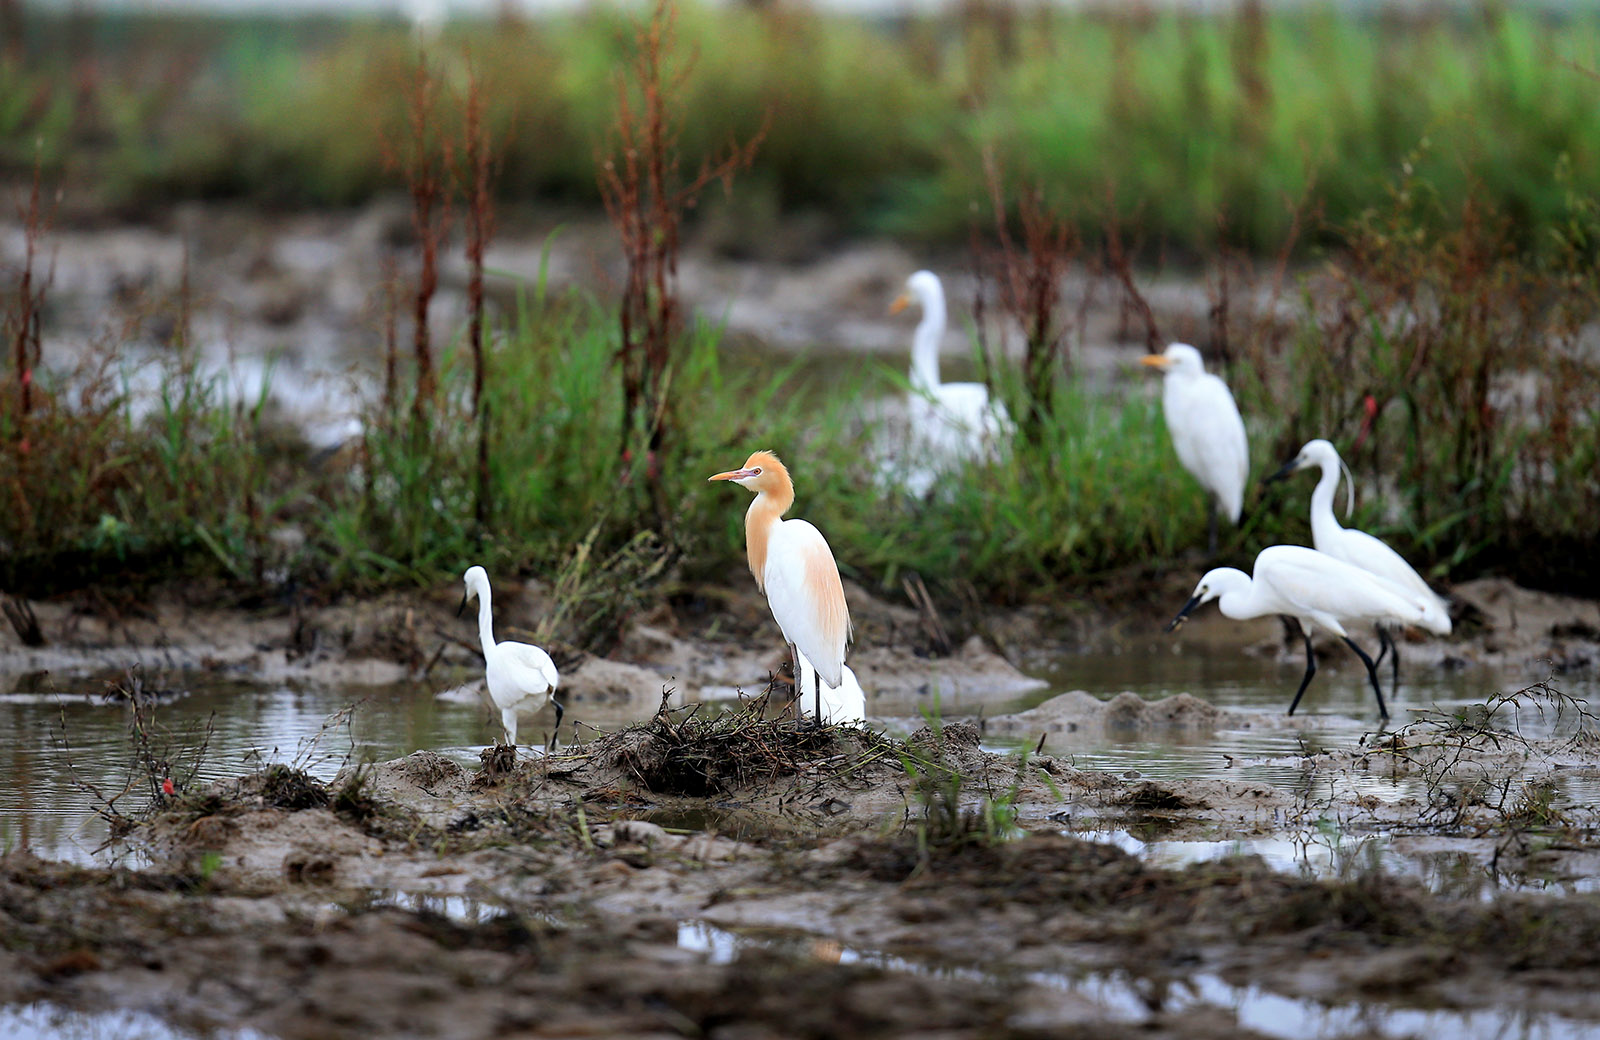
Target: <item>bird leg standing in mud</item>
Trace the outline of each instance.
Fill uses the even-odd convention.
[[[464,574],[465,590],[458,615],[471,595],[479,599],[479,634],[485,662],[485,678],[491,700],[500,711],[507,743],[515,748],[519,709],[535,707],[534,701],[542,695],[553,707],[556,715],[555,726],[547,743],[547,749],[555,748],[564,708],[554,694],[560,677],[551,658],[542,648],[521,642],[496,642],[493,635],[490,587],[486,572],[481,566],[472,566]]]
[[[714,474],[707,480],[733,482],[757,493],[746,515],[747,562],[790,648],[798,684],[802,682],[801,656],[816,669],[815,711],[819,725],[823,719],[821,684],[836,690],[843,681],[845,650],[852,630],[837,564],[825,539],[816,527],[804,520],[781,518],[794,501],[794,490],[788,471],[774,453],[761,450],[752,454],[741,469]]]
[[[1222,613],[1229,618],[1244,620],[1276,614],[1296,618],[1304,635],[1307,658],[1307,669],[1287,713],[1293,713],[1317,669],[1311,634],[1317,627],[1333,633],[1345,641],[1364,663],[1383,719],[1389,718],[1372,659],[1350,639],[1344,623],[1417,624],[1426,609],[1421,600],[1364,571],[1311,548],[1300,546],[1272,546],[1262,550],[1255,560],[1254,577],[1234,568],[1216,568],[1203,575],[1192,596],[1165,629],[1173,632],[1195,608],[1215,599]]]

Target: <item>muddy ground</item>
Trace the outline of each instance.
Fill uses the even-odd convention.
[[[1195,978],[1333,1009],[1350,1005],[1552,1014],[1565,1023],[1600,1022],[1600,901],[1590,895],[1439,893],[1370,869],[1319,881],[1275,871],[1251,855],[1167,870],[1069,833],[1086,819],[1163,833],[1197,827],[1214,836],[1249,835],[1319,811],[1290,790],[1210,781],[1161,785],[1076,770],[1047,754],[1022,762],[981,751],[975,725],[955,723],[898,742],[859,727],[818,728],[736,712],[709,719],[682,708],[600,740],[516,764],[488,753],[476,770],[429,752],[345,773],[326,785],[283,766],[174,796],[137,824],[132,839],[151,857],[145,870],[73,868],[13,853],[0,862],[0,1003],[43,1001],[73,1009],[140,1008],[187,1027],[248,1025],[276,1037],[699,1036],[723,1037],[992,1036],[1258,1036],[1228,1004],[1196,998]],[[1445,827],[1426,826],[1419,805],[1371,806],[1374,821],[1499,843],[1497,870],[1549,854],[1593,858],[1596,832],[1582,821],[1520,820],[1478,799]],[[1481,732],[1394,734],[1392,746],[1304,764],[1308,775],[1349,769],[1482,767],[1505,749]],[[1596,764],[1592,743],[1568,740],[1530,753]]]
[[[569,662],[569,697],[668,703],[652,720],[534,758],[487,755],[476,769],[426,751],[320,782],[284,767],[175,794],[127,821],[142,869],[69,867],[15,852],[0,860],[0,1005],[40,1002],[67,1009],[141,1008],[186,1028],[246,1025],[279,1037],[702,1036],[720,1037],[990,1036],[1285,1036],[1250,1015],[1240,993],[1283,1000],[1294,1036],[1296,1015],[1359,1008],[1361,1024],[1337,1035],[1389,1035],[1386,1010],[1557,1016],[1563,1027],[1600,1029],[1600,899],[1583,891],[1600,871],[1600,821],[1588,807],[1553,804],[1545,792],[1567,777],[1600,778],[1600,749],[1580,706],[1535,689],[1574,722],[1546,740],[1519,738],[1491,703],[1478,715],[1423,721],[1297,758],[1290,781],[1199,779],[1171,782],[1080,770],[1049,752],[1051,732],[1294,726],[1280,714],[1236,715],[1184,694],[1158,702],[1067,693],[1024,713],[952,719],[898,741],[866,727],[810,728],[759,712],[694,709],[702,691],[762,689],[772,661],[754,649],[770,620],[753,594],[718,593],[716,630],[693,609],[661,610],[632,626],[611,657]],[[124,666],[131,653],[159,665],[342,681],[475,666],[449,588],[432,595],[263,616],[164,603],[115,617],[67,602],[38,605],[49,647],[6,650],[6,661],[65,670]],[[866,683],[1015,690],[1028,651],[1157,627],[1169,590],[1153,588],[1118,612],[1032,610],[951,626],[963,639],[946,658],[933,654],[925,618],[852,589],[862,641],[851,657]],[[1408,668],[1561,658],[1571,670],[1593,668],[1597,607],[1486,582],[1455,589],[1463,623],[1457,639],[1407,645]],[[1168,869],[1093,839],[1115,830],[1154,840],[1238,841],[1329,832],[1335,841],[1383,840],[1458,857],[1462,884],[1424,886],[1354,857],[1333,877],[1307,878],[1247,854]],[[1274,626],[1234,626],[1210,616],[1182,633],[1238,652],[1287,653]],[[982,732],[1022,737],[1044,751],[1023,759],[982,750]],[[503,594],[508,628],[540,611],[539,587]],[[1371,777],[1402,777],[1397,795],[1374,796]]]
[[[1498,708],[1349,739],[1275,764],[1274,776],[1165,782],[1082,770],[1053,753],[1053,733],[1289,728],[1306,724],[1275,712],[1239,715],[1183,693],[1157,702],[1070,692],[1013,715],[988,709],[1038,685],[1022,668],[1075,647],[1162,645],[1161,624],[1186,598],[1193,577],[1178,573],[1066,604],[936,619],[849,588],[858,637],[849,657],[874,705],[960,700],[959,716],[898,741],[870,728],[811,729],[758,712],[694,708],[762,692],[778,660],[768,609],[750,587],[689,590],[631,624],[606,658],[558,652],[568,713],[641,717],[666,701],[653,720],[519,761],[489,755],[476,769],[427,751],[319,781],[282,767],[174,795],[130,816],[122,853],[140,868],[64,866],[15,851],[0,858],[0,1011],[28,1003],[84,1012],[136,1008],[188,1029],[245,1025],[285,1039],[370,1036],[1079,1037],[1394,1036],[1387,1014],[1411,1008],[1493,1024],[1554,1015],[1560,1033],[1599,1029],[1600,815],[1550,797],[1568,779],[1600,780],[1600,749],[1582,707],[1535,689],[1571,721],[1550,739],[1521,739]],[[352,685],[411,679],[471,698],[481,668],[455,584],[429,592],[313,607],[221,610],[206,589],[135,605],[79,596],[35,604],[47,645],[27,649],[2,632],[7,685],[100,692],[88,677],[193,673]],[[1486,580],[1455,587],[1457,635],[1405,643],[1408,669],[1487,666],[1589,676],[1600,661],[1600,606]],[[1384,846],[1410,858],[1449,857],[1456,881],[1425,884],[1353,854],[1331,876],[1307,877],[1246,854],[1175,869],[1104,842],[1114,832],[1154,841],[1253,842],[1263,837]],[[1277,623],[1233,624],[1210,612],[1171,637],[1217,652],[1298,657]],[[548,610],[543,585],[496,586],[501,638],[526,634]],[[1003,735],[1039,750],[1025,759],[985,752],[979,740]],[[1373,777],[1404,781],[1375,795]]]

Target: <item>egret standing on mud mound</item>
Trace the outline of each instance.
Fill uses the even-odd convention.
[[[996,459],[1016,428],[1002,402],[991,400],[987,386],[975,382],[941,383],[939,354],[947,323],[945,295],[939,277],[926,269],[909,276],[906,290],[891,303],[890,314],[898,314],[915,300],[922,308],[922,317],[914,333],[907,404],[913,449],[906,455],[926,457],[933,465],[908,465],[898,461],[895,466],[908,490],[920,498],[932,488],[941,466],[976,459]]]
[[[816,675],[815,712],[819,722],[823,719],[821,685],[836,689],[843,683],[844,660],[851,629],[849,615],[836,562],[826,540],[817,528],[803,519],[781,519],[794,500],[794,488],[788,472],[776,455],[765,450],[753,453],[741,469],[715,474],[709,480],[729,480],[757,493],[745,521],[748,563],[760,590],[765,593],[774,616],[794,657],[797,682],[808,673]],[[796,693],[797,702],[804,691],[802,686]],[[815,669],[802,669],[801,660]]]
[[[535,710],[534,700],[542,696],[555,707],[556,723],[548,746],[554,747],[564,709],[554,695],[560,678],[552,659],[543,648],[520,642],[495,642],[492,630],[491,592],[486,572],[482,566],[472,566],[464,574],[465,590],[458,613],[465,608],[468,598],[475,596],[479,599],[479,631],[485,662],[486,683],[492,701],[500,711],[507,744],[516,747],[518,709]]]
[[[815,688],[820,692],[821,701],[816,715],[822,722],[830,724],[856,724],[865,722],[865,693],[852,669],[846,664],[842,670],[842,680],[837,689],[819,685]],[[815,669],[803,654],[798,654],[798,663],[801,671],[795,687],[797,714],[803,714],[801,692],[814,681]]]
[[[1229,618],[1244,620],[1276,614],[1295,617],[1302,627],[1308,666],[1287,714],[1293,714],[1317,668],[1311,637],[1315,629],[1322,628],[1342,638],[1361,659],[1366,668],[1383,718],[1389,717],[1377,679],[1375,662],[1350,639],[1345,623],[1420,623],[1427,609],[1422,600],[1354,566],[1307,547],[1282,545],[1265,548],[1256,557],[1253,577],[1235,568],[1216,568],[1203,575],[1190,599],[1167,626],[1168,633],[1176,629],[1195,608],[1217,598],[1221,612]]]
[[[1141,364],[1164,371],[1163,408],[1165,420],[1181,465],[1197,479],[1208,495],[1208,552],[1216,553],[1216,512],[1219,506],[1236,526],[1239,521],[1249,466],[1248,444],[1245,427],[1231,392],[1219,377],[1206,373],[1200,352],[1189,344],[1173,343],[1161,354],[1142,357]]]
[[[1306,443],[1296,457],[1266,479],[1268,483],[1282,479],[1299,470],[1313,465],[1321,467],[1321,476],[1311,496],[1311,528],[1316,549],[1386,580],[1422,602],[1426,609],[1420,626],[1438,635],[1448,635],[1452,630],[1448,607],[1419,574],[1394,550],[1381,540],[1360,530],[1343,528],[1336,519],[1333,507],[1342,461],[1335,447],[1326,439],[1315,439]],[[1392,672],[1394,687],[1398,687],[1399,651],[1384,625],[1379,625],[1380,653],[1376,661],[1380,664],[1386,653],[1392,653]]]

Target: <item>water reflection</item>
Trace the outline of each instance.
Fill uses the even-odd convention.
[[[1357,1035],[1377,1037],[1450,1037],[1454,1040],[1501,1040],[1506,1037],[1553,1040],[1596,1036],[1596,1025],[1529,1007],[1468,1011],[1409,1008],[1377,1003],[1328,1003],[1280,995],[1255,986],[1237,987],[1208,972],[1185,977],[1145,977],[1122,971],[1051,972],[1034,971],[1021,976],[1029,983],[1071,993],[1089,1002],[1094,1010],[1087,1015],[1076,1005],[1073,1014],[1085,1019],[1157,1027],[1172,1016],[1204,1009],[1230,1012],[1241,1029],[1289,1040],[1322,1040]],[[755,930],[735,932],[701,921],[680,922],[678,946],[704,954],[710,963],[732,963],[744,948],[759,946],[827,962],[868,964],[888,970],[959,980],[1002,982],[1006,977],[974,968],[911,959],[879,951],[855,948],[830,940],[798,933]]]
[[[475,699],[445,696],[426,686],[347,687],[251,683],[178,675],[151,682],[183,693],[158,705],[153,746],[169,748],[173,775],[181,782],[187,757],[203,746],[196,782],[241,775],[271,761],[292,762],[327,780],[346,762],[386,761],[426,747],[475,769],[479,752],[498,732],[495,718]],[[104,681],[91,678],[68,680],[37,674],[20,677],[0,697],[0,825],[0,849],[26,847],[48,857],[87,861],[108,837],[106,824],[92,809],[96,802],[116,795],[120,810],[131,814],[148,802],[150,777],[134,760],[128,705],[103,701]],[[1313,804],[1331,796],[1331,787],[1388,801],[1418,792],[1418,781],[1358,773],[1319,777],[1302,768],[1304,756],[1353,744],[1371,727],[1370,694],[1357,671],[1327,669],[1306,730],[1262,726],[1214,732],[1172,731],[1052,734],[1046,750],[1078,767],[1158,780],[1209,777],[1271,783]],[[1175,653],[1155,643],[1141,652],[1068,656],[1039,669],[1052,687],[994,711],[1027,708],[1065,689],[1083,689],[1104,698],[1126,689],[1150,698],[1186,691],[1242,713],[1281,713],[1293,668],[1235,654]],[[1404,724],[1410,706],[1470,704],[1507,685],[1485,670],[1435,673],[1404,680],[1394,725]],[[653,696],[646,701],[583,705],[584,723],[604,730],[644,716],[658,703]],[[1582,776],[1556,780],[1557,804],[1600,804],[1600,780]],[[876,700],[873,713],[914,716],[917,707]],[[1561,681],[1567,693],[1593,697],[1600,682]],[[1031,741],[989,742],[992,750],[1011,751]],[[349,717],[330,726],[329,717],[353,704]]]
[[[69,1010],[47,1002],[0,1008],[0,1035],[12,1040],[271,1040],[268,1035],[252,1029],[230,1028],[206,1029],[187,1029],[174,1026],[147,1012],[124,1010],[89,1012]]]

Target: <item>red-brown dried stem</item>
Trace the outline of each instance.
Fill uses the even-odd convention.
[[[1066,374],[1070,365],[1063,349],[1066,329],[1058,314],[1062,281],[1076,253],[1077,237],[1071,225],[1048,206],[1042,187],[1036,183],[1021,190],[1017,199],[1017,221],[1021,235],[1020,247],[1012,235],[1002,172],[993,151],[986,150],[982,160],[993,213],[996,246],[988,264],[1002,311],[1021,327],[1025,341],[1024,386],[1028,399],[1022,430],[1030,443],[1041,440],[1046,422],[1053,414],[1054,388],[1058,374]]]
[[[484,252],[494,230],[495,217],[491,184],[496,162],[495,150],[485,118],[485,91],[475,71],[470,71],[464,109],[463,153],[467,161],[461,173],[467,199],[467,237],[469,325],[468,335],[473,357],[472,408],[477,427],[475,518],[481,529],[488,527],[491,511],[491,491],[489,445],[489,408],[483,397],[486,375],[484,286]]]
[[[437,290],[437,254],[451,222],[450,198],[446,182],[448,159],[446,143],[441,139],[438,123],[438,81],[424,52],[404,88],[405,112],[403,131],[399,140],[385,139],[385,162],[390,168],[398,170],[405,182],[412,205],[412,224],[417,238],[420,264],[413,302],[413,353],[415,365],[415,394],[412,405],[414,433],[425,434],[437,390],[428,317],[432,298]]]
[[[1138,314],[1144,327],[1147,350],[1155,354],[1162,349],[1162,338],[1152,308],[1137,286],[1133,276],[1131,259],[1123,244],[1119,222],[1116,217],[1115,202],[1108,194],[1105,222],[1106,250],[1106,264],[1124,291],[1124,306],[1130,306]]]
[[[719,180],[727,190],[735,173],[749,165],[765,133],[765,124],[747,143],[731,145],[720,160],[706,162],[688,183],[681,183],[678,143],[682,90],[690,69],[686,62],[673,67],[675,8],[671,0],[656,0],[649,20],[635,29],[633,58],[617,82],[613,153],[599,162],[598,182],[607,211],[620,236],[627,269],[619,312],[621,340],[619,355],[623,400],[621,455],[628,457],[636,440],[642,440],[646,455],[646,477],[661,522],[668,520],[658,461],[673,426],[667,380],[680,319],[676,275],[682,217],[708,185]]]
[[[16,426],[16,439],[19,446],[27,444],[27,420],[34,407],[33,385],[36,371],[42,359],[40,320],[50,280],[48,271],[43,276],[35,269],[42,237],[48,229],[50,221],[43,208],[40,164],[36,161],[26,201],[17,208],[18,218],[23,230],[24,246],[23,259],[18,271],[12,306],[7,309],[6,326],[18,387],[18,420]]]

